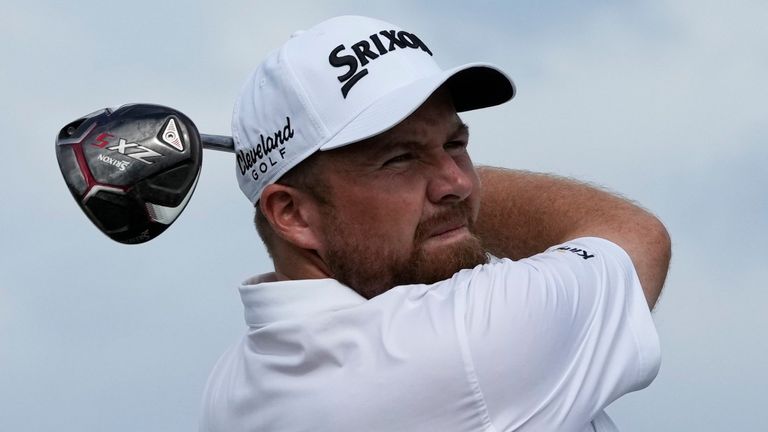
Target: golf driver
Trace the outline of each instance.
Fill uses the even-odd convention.
[[[188,202],[195,188],[201,169],[203,148],[234,152],[231,137],[212,135],[200,135],[194,123],[182,113],[172,108],[149,104],[129,104],[114,110],[106,108],[82,117],[64,126],[56,137],[56,153],[60,169],[70,191],[78,204],[88,217],[99,229],[113,240],[127,244],[143,243],[156,237],[175,221]]]

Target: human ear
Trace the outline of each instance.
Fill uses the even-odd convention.
[[[309,222],[314,219],[311,215],[317,212],[317,203],[307,194],[290,186],[279,184],[270,184],[263,190],[259,203],[260,209],[270,224],[277,236],[299,248],[313,250],[318,250],[321,244],[317,228]]]

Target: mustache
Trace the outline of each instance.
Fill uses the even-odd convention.
[[[469,231],[474,234],[474,228],[473,211],[468,201],[464,200],[438,212],[418,224],[416,228],[414,237],[417,243],[421,243],[431,236],[436,229],[444,226],[457,224],[466,224]]]

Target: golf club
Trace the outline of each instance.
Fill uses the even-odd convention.
[[[150,104],[128,104],[115,109],[103,108],[69,123],[62,128],[56,138],[56,151],[58,163],[66,184],[78,204],[91,221],[105,234],[115,241],[127,244],[143,243],[157,237],[176,220],[188,202],[195,188],[201,169],[203,148],[234,153],[233,138],[219,135],[200,135],[194,123],[182,113],[172,108]]]

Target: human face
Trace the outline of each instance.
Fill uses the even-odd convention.
[[[368,299],[398,285],[417,283],[432,283],[449,278],[456,272],[487,261],[487,257],[472,229],[479,207],[479,178],[467,152],[468,130],[458,117],[447,92],[441,91],[434,95],[414,113],[394,128],[373,138],[325,153],[320,160],[321,171],[330,196],[326,204],[320,204],[322,246],[318,253],[333,277],[351,287]]]

